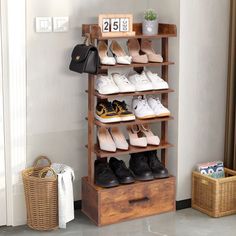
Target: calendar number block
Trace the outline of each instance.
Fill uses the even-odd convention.
[[[120,19],[116,18],[118,19],[111,19],[111,32],[119,32],[120,30]]]
[[[102,28],[102,32],[110,32],[110,19],[103,19]]]

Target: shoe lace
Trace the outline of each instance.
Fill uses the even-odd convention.
[[[158,166],[162,166],[163,168],[163,165],[158,158],[159,157],[153,157],[149,159],[149,163],[151,167],[154,167],[158,165]]]
[[[123,82],[127,84],[131,84],[130,83],[125,75],[121,75],[120,77]]]
[[[164,107],[161,102],[159,98],[157,97],[155,98],[154,98],[159,106],[162,108]]]
[[[149,83],[149,81],[144,74],[142,74],[138,76],[140,82],[143,83]]]
[[[109,77],[102,76],[101,77],[103,81],[104,85],[111,85],[112,83],[111,79],[107,78]]]
[[[117,169],[118,171],[122,171],[124,173],[129,173],[129,169],[128,169],[123,161],[119,161],[118,166],[117,164]]]
[[[101,105],[107,115],[108,114],[114,113],[114,110],[111,102],[107,102],[106,104],[101,104]]]
[[[143,97],[138,97],[138,99],[142,104],[144,108],[149,108],[149,106],[147,100],[142,98]]]
[[[102,168],[97,172],[102,175],[104,176],[102,177],[106,177],[105,178],[110,176],[110,171],[111,173],[110,168],[108,165],[109,164],[107,164],[102,167],[104,168]]]
[[[116,103],[118,108],[122,111],[128,111],[127,104],[126,105],[125,101],[121,101],[123,102],[118,102]]]

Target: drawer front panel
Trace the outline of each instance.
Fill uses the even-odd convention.
[[[108,191],[104,191],[100,193],[100,207],[101,225],[106,224],[114,223],[120,221],[128,219],[151,215],[174,210],[175,206],[175,181],[174,177],[169,177],[171,178],[164,179],[124,186],[120,188],[109,189]]]

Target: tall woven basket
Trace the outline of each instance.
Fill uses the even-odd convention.
[[[58,191],[57,176],[55,172],[50,168],[51,162],[47,157],[40,156],[36,159],[32,168],[25,169],[22,173],[26,203],[27,211],[27,224],[30,228],[38,230],[43,231],[53,230],[58,228]],[[45,175],[51,170],[52,174],[49,178]],[[40,166],[39,164],[46,161],[48,165]]]

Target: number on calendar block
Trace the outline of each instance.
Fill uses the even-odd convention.
[[[102,32],[110,32],[110,19],[103,19],[102,28]]]
[[[113,19],[112,17],[111,22],[111,31],[114,32],[119,32],[120,30],[120,19],[119,18]]]
[[[129,19],[127,18],[124,18],[120,19],[120,31],[123,32],[128,32],[129,30]]]

